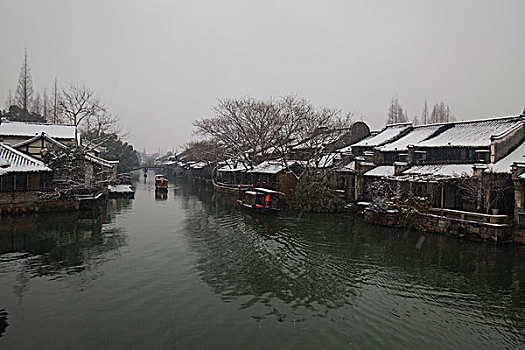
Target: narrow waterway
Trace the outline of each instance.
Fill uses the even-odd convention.
[[[236,209],[232,197],[216,194],[211,190],[185,184],[173,184],[166,198],[155,198],[151,171],[147,183],[138,182],[135,200],[110,200],[105,207],[93,212],[67,213],[0,219],[0,349],[133,349],[184,348],[237,349],[299,348],[400,349],[414,348],[473,349],[523,348],[525,341],[525,247],[515,245],[499,246],[449,237],[372,226],[350,216],[285,214],[275,218],[249,215]]]

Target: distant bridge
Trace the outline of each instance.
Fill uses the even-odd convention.
[[[141,165],[141,166],[133,168],[131,171],[141,170],[146,169],[146,170],[151,169],[165,169],[169,166],[165,165]]]

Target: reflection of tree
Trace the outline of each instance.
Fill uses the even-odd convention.
[[[29,279],[34,276],[51,275],[59,277],[91,270],[95,266],[101,264],[108,258],[107,254],[116,250],[125,244],[126,237],[120,230],[112,228],[102,229],[103,224],[110,223],[118,212],[130,209],[131,200],[109,200],[107,204],[89,211],[79,211],[20,217],[2,218],[0,224],[0,254],[3,260],[19,260],[23,267],[17,278],[16,293],[21,299],[27,289]]]
[[[8,320],[8,313],[4,309],[0,309],[0,338],[6,330],[8,325],[7,318]]]
[[[298,233],[287,226],[297,226],[282,219],[262,216],[253,217],[248,214],[241,214],[232,204],[222,203],[226,199],[233,204],[234,198],[227,196],[215,195],[211,197],[198,193],[203,200],[189,197],[187,208],[191,213],[187,216],[186,226],[196,249],[199,253],[198,268],[202,270],[202,278],[227,302],[236,297],[247,296],[251,298],[243,302],[241,308],[249,308],[256,304],[263,305],[267,310],[254,318],[273,316],[282,321],[288,316],[277,309],[274,303],[270,303],[271,299],[276,298],[291,306],[294,311],[293,319],[300,319],[304,309],[315,310],[320,304],[324,308],[339,307],[353,299],[356,285],[361,273],[358,266],[347,266],[344,270],[334,265],[334,259],[325,259],[329,252],[321,245],[314,247]],[[305,233],[314,228],[310,225]],[[335,228],[326,228],[328,232]],[[345,257],[337,257],[337,261]]]
[[[525,267],[520,263],[523,250],[514,246],[502,247],[483,243],[462,241],[457,238],[427,234],[420,245],[421,235],[415,232],[366,225],[357,220],[340,216],[306,215],[301,218],[256,216],[244,214],[235,208],[234,197],[197,191],[192,196],[191,191],[186,194],[185,208],[188,212],[185,224],[192,246],[198,253],[197,265],[203,279],[225,301],[240,300],[242,308],[267,309],[254,317],[276,317],[280,320],[300,317],[307,312],[314,316],[350,304],[355,304],[365,291],[376,288],[402,298],[416,298],[430,305],[442,305],[452,310],[461,305],[477,313],[481,307],[486,316],[497,319],[507,317],[515,329],[522,329],[525,310],[525,292],[519,288],[519,280],[525,278]],[[291,308],[292,316],[274,305],[284,305]]]

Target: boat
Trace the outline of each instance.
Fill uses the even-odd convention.
[[[237,205],[243,209],[256,213],[267,214],[278,214],[280,210],[279,206],[279,197],[285,194],[284,193],[264,188],[256,188],[245,191],[243,199],[237,200]]]
[[[155,176],[155,191],[160,192],[167,192],[168,190],[168,180],[164,175],[160,174]]]
[[[108,197],[111,198],[134,198],[134,190],[131,184],[118,184],[116,185],[108,185],[107,189],[108,191]]]

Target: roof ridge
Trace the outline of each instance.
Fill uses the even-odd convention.
[[[4,120],[3,119],[2,124],[9,124],[9,123],[13,124],[17,123],[22,124],[39,125],[43,125],[62,126],[69,126],[76,127],[76,125],[72,124],[67,124],[42,122],[37,122],[19,121]]]
[[[11,146],[6,144],[7,143],[0,142],[0,147],[2,147],[13,153],[14,153],[24,158],[28,161],[34,163],[34,165],[40,165],[45,166],[45,164],[41,161],[22,152],[17,150]]]

